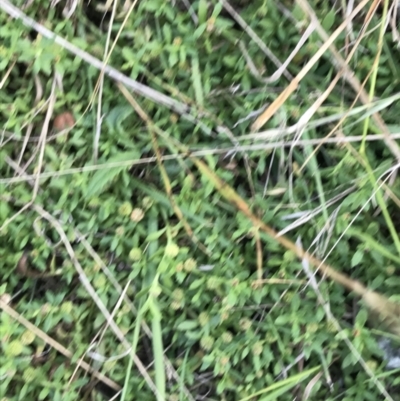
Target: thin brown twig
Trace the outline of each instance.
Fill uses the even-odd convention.
[[[157,139],[153,129],[154,125],[149,117],[123,85],[117,84],[119,89],[131,106],[132,106],[139,116],[146,124],[151,135],[152,145],[155,152],[158,166],[164,183],[164,187],[173,209],[177,217],[182,223],[189,237],[205,254],[210,255],[210,253],[203,243],[202,244],[194,233],[178,205],[172,192],[172,186],[165,168],[162,162],[162,158]]]

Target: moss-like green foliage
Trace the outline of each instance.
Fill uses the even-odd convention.
[[[265,234],[223,197],[237,192],[261,220],[295,242],[300,236],[304,248],[371,289],[394,299],[399,290],[399,183],[387,177],[396,159],[372,113],[379,112],[390,133],[399,133],[398,93],[400,89],[397,43],[393,43],[390,24],[380,41],[379,25],[385,22],[385,7],[376,10],[366,31],[362,32],[367,7],[334,40],[336,51],[328,50],[316,60],[283,105],[278,107],[263,128],[265,134],[250,132],[255,119],[284,91],[325,42],[321,29],[330,35],[339,28],[347,11],[337,2],[310,0],[321,26],[305,38],[310,20],[299,2],[281,1],[154,0],[109,2],[12,1],[15,7],[66,42],[46,36],[0,9],[0,301],[0,400],[109,400],[122,388],[121,400],[321,400],[379,400],[387,393],[398,401],[398,379],[385,370],[385,363],[363,305],[343,288],[325,279],[310,285],[301,260]],[[347,58],[359,35],[364,35],[344,74],[321,105],[315,105],[337,74],[338,57]],[[217,191],[214,184],[182,149],[182,144],[227,184]],[[374,103],[367,107],[349,78],[364,82],[376,62],[379,67],[365,85]],[[45,333],[71,354],[46,344]],[[37,330],[27,327],[15,312],[32,323]],[[107,66],[101,73],[95,60],[104,60]],[[88,372],[90,366],[104,376]]]

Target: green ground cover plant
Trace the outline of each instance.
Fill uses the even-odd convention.
[[[400,400],[398,376],[378,342],[389,338],[394,350],[398,348],[400,264],[398,164],[400,160],[398,101],[400,97],[399,36],[396,1],[333,2],[326,0],[198,0],[86,1],[0,0],[0,401],[35,400],[228,400]]]

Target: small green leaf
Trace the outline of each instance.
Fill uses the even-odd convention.
[[[124,162],[138,159],[139,155],[135,150],[130,152],[122,152],[115,155],[108,160],[107,164],[111,164],[109,168],[101,169],[95,173],[90,181],[85,194],[86,199],[88,199],[103,192],[104,188],[109,184],[123,171],[130,166],[113,166],[112,163]]]
[[[196,321],[191,320],[187,320],[178,324],[177,329],[177,330],[184,331],[188,331],[197,328],[199,323]]]
[[[44,387],[39,394],[38,399],[40,400],[44,400],[48,395],[50,391],[50,388],[46,387]]]
[[[193,290],[198,288],[202,286],[204,284],[204,280],[202,279],[196,279],[198,280],[194,280],[192,284],[190,285],[189,289]]]
[[[122,167],[116,167],[105,170],[101,170],[96,172],[93,177],[90,181],[89,185],[85,194],[86,199],[88,199],[103,192],[104,188],[113,181],[114,178],[125,169],[125,167],[121,168]]]
[[[326,15],[322,22],[323,29],[324,28],[328,32],[333,25],[335,20],[335,13],[334,9],[331,9]]]
[[[193,85],[195,93],[196,103],[197,101],[198,105],[203,106],[204,100],[200,71],[199,66],[199,61],[197,57],[193,57],[192,64],[192,75]]]
[[[167,228],[164,228],[157,231],[151,233],[147,236],[146,241],[147,242],[151,242],[156,240],[161,237],[161,235],[165,233],[166,229]]]
[[[361,309],[358,313],[356,317],[356,322],[358,326],[364,327],[366,322],[368,318],[368,314],[366,309]]]
[[[353,267],[357,265],[359,265],[362,260],[364,255],[364,251],[362,250],[357,250],[353,256],[351,262],[351,267]]]
[[[125,60],[130,61],[136,61],[137,59],[137,54],[134,52],[128,47],[123,47],[122,50],[122,56],[123,56]]]
[[[278,316],[276,320],[275,319],[275,324],[278,325],[285,325],[290,320],[290,316],[285,314],[285,315]]]
[[[207,16],[207,8],[208,1],[206,0],[200,0],[198,6],[198,15],[199,23],[202,24],[206,22]]]

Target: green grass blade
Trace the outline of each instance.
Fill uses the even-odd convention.
[[[302,372],[287,379],[275,383],[270,386],[251,395],[241,399],[240,401],[247,401],[266,393],[274,391],[274,392],[263,398],[258,401],[277,400],[273,396],[277,397],[278,393],[282,394],[301,382],[307,378],[307,377],[316,372],[322,367],[317,366],[306,371]]]

